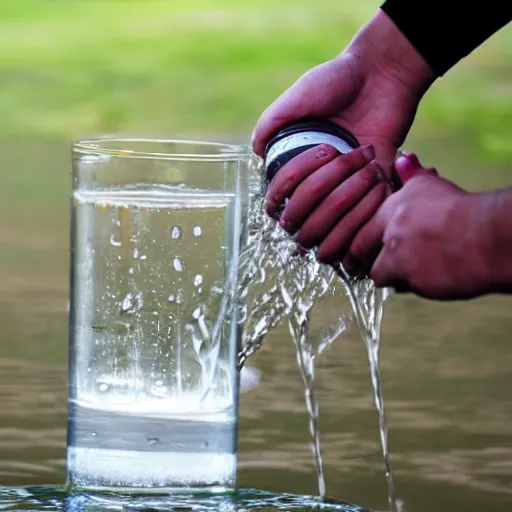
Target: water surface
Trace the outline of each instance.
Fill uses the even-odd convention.
[[[434,303],[411,297],[393,297],[385,303],[380,360],[389,430],[389,442],[397,497],[404,500],[408,512],[491,511],[510,510],[512,497],[512,402],[509,397],[512,367],[510,298],[492,297],[461,303]],[[11,141],[0,144],[2,179],[0,190],[0,419],[0,486],[62,484],[65,478],[68,248],[68,150],[66,144],[50,141]],[[311,451],[303,387],[286,324],[270,334],[263,348],[247,363],[261,372],[260,384],[241,396],[239,486],[273,492],[312,495],[317,491],[315,466]],[[386,509],[387,492],[366,350],[354,325],[347,334],[331,345],[318,364],[318,393],[320,401],[320,426],[328,496],[378,510]],[[313,336],[350,306],[331,299],[313,320]],[[429,153],[428,164],[452,165],[460,147],[447,145],[442,153]],[[461,183],[477,189],[485,180],[476,170],[484,164],[461,161],[468,174]],[[506,184],[507,176],[499,170],[485,186]],[[419,141],[426,151],[439,146],[440,141]]]

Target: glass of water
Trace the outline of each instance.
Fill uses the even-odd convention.
[[[73,153],[69,374],[69,414],[67,456],[68,487],[84,489],[165,492],[198,490],[224,492],[234,489],[237,469],[238,352],[240,328],[238,319],[237,292],[240,249],[244,242],[248,196],[247,167],[251,157],[248,147],[196,142],[105,139],[75,143]]]

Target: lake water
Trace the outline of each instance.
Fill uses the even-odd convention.
[[[434,303],[411,297],[391,297],[385,304],[380,360],[389,430],[389,440],[397,498],[404,500],[407,512],[462,510],[466,512],[508,510],[512,503],[512,401],[508,398],[512,372],[512,331],[511,298],[491,297],[465,303]],[[63,484],[65,477],[66,434],[67,310],[68,284],[67,254],[69,241],[68,212],[69,155],[67,145],[51,141],[11,141],[0,144],[2,183],[0,190],[0,301],[0,486]],[[241,396],[239,448],[240,456],[239,486],[281,493],[316,494],[317,482],[302,383],[286,324],[270,333],[263,347],[247,364],[260,372],[260,382]],[[327,495],[381,511],[387,507],[387,490],[380,447],[377,420],[366,351],[355,325],[318,360],[317,387],[320,404],[320,425]],[[452,165],[459,150],[455,141],[432,153],[439,140],[412,142],[429,154],[429,163]],[[312,332],[335,319],[349,305],[332,302],[313,319]],[[459,183],[475,188],[483,186],[485,176],[475,171],[485,165],[461,159],[467,173]],[[507,175],[498,169],[485,187],[507,184]]]

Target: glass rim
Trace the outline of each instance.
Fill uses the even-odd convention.
[[[195,140],[152,138],[99,137],[74,141],[71,145],[73,154],[106,156],[133,159],[205,161],[219,161],[223,162],[234,161],[249,157],[250,153],[248,145],[241,145],[218,142]],[[146,143],[150,145],[173,144],[192,147],[197,146],[212,149],[208,153],[178,152],[138,151],[123,146],[131,143]],[[117,144],[121,147],[104,147],[108,144]]]

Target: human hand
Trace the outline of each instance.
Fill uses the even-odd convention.
[[[388,197],[373,217],[357,234],[351,244],[349,254],[343,264],[348,271],[354,270],[360,262],[368,261],[376,249],[381,249],[371,268],[369,275],[379,287],[394,287],[397,292],[412,292],[423,297],[442,300],[472,298],[486,293],[489,288],[489,236],[483,219],[484,195],[466,192],[449,181],[438,176],[436,170],[423,168],[415,156],[406,154],[397,159],[395,166],[405,183],[402,189]]]
[[[253,149],[259,156],[264,157],[266,143],[279,128],[292,121],[308,117],[327,118],[348,130],[364,145],[374,144],[377,163],[390,175],[396,152],[402,143],[413,121],[419,101],[435,78],[427,64],[387,16],[380,10],[374,17],[353,40],[341,55],[312,69],[303,76],[262,114],[253,132]]]
[[[270,184],[267,192],[266,213],[273,217],[280,211],[280,207],[285,199],[289,199],[280,216],[280,226],[295,238],[300,247],[307,249],[317,246],[320,254],[326,259],[337,258],[346,251],[355,234],[368,221],[391,192],[385,173],[375,161],[375,152],[373,146],[367,146],[356,149],[344,155],[340,155],[332,146],[324,144],[310,149],[300,154],[283,166]]]

